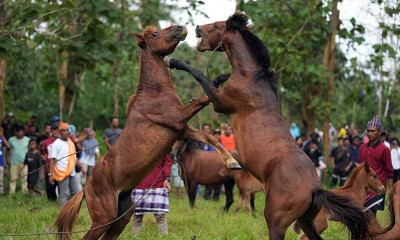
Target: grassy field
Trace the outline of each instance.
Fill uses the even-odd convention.
[[[161,237],[158,232],[153,215],[146,215],[144,221],[142,232],[139,236],[140,239],[185,239],[189,240],[194,236],[200,240],[214,240],[218,239],[225,240],[245,240],[268,239],[266,225],[263,214],[264,198],[261,193],[256,194],[256,212],[255,217],[251,217],[248,213],[243,210],[237,214],[235,210],[236,201],[228,213],[223,213],[221,210],[225,201],[224,195],[218,202],[203,200],[200,196],[196,201],[196,208],[189,208],[187,197],[183,199],[176,198],[172,191],[170,199],[170,212],[168,215],[169,233],[168,237]],[[4,236],[4,234],[24,234],[43,233],[51,230],[59,211],[59,203],[49,203],[46,198],[37,196],[32,198],[29,198],[21,192],[12,197],[8,196],[0,196],[0,239],[55,239],[54,235],[44,236],[30,236],[12,237]],[[323,233],[323,238],[329,240],[348,239],[347,233],[344,227],[337,223],[331,222],[328,230]],[[90,219],[85,202],[81,209],[79,218],[75,226],[75,230],[84,230],[90,228]],[[131,222],[122,234],[119,239],[127,240],[134,239],[131,229]],[[297,236],[291,228],[287,232],[286,239],[297,239]],[[383,223],[388,220],[386,212],[379,212],[379,221]],[[83,233],[73,234],[73,239],[81,239]],[[235,193],[235,199],[238,197]]]

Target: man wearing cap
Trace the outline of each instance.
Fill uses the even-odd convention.
[[[387,179],[389,182],[389,191],[393,186],[393,176],[394,172],[391,160],[390,149],[380,142],[380,135],[382,130],[382,126],[379,115],[378,115],[373,118],[367,124],[367,134],[369,141],[361,145],[360,150],[358,157],[360,163],[367,161],[372,169],[375,171],[379,179],[386,189]],[[371,210],[376,217],[376,210],[384,210],[384,195],[376,195],[370,191],[367,195],[365,205],[366,210]]]
[[[7,157],[7,162],[10,166],[10,175],[11,179],[9,194],[15,194],[16,188],[16,181],[15,181],[18,177],[22,177],[22,181],[21,190],[23,193],[28,192],[27,185],[27,178],[28,168],[24,164],[25,155],[28,151],[29,138],[25,136],[24,130],[24,126],[18,125],[15,130],[17,134],[9,139],[10,151],[7,151],[7,155],[10,155],[10,157]]]
[[[75,165],[82,167],[79,161],[77,161],[75,145],[69,138],[69,125],[64,122],[60,122],[58,127],[59,133],[59,138],[55,140],[52,146],[49,154],[49,158],[51,158],[52,163],[50,166],[49,182],[52,184],[57,180],[60,193],[60,201],[61,207],[73,196],[83,188],[80,182],[80,178],[76,177]],[[84,170],[81,174],[85,175]]]
[[[51,163],[51,158],[49,158],[49,153],[51,150],[52,145],[59,136],[58,125],[58,123],[54,122],[51,125],[51,136],[43,141],[41,145],[42,160],[46,166],[45,169],[45,178],[46,192],[48,200],[52,201],[56,201],[57,199],[56,189],[57,183],[53,184],[50,184],[49,178],[51,173],[50,172],[50,167],[51,166],[47,165]]]

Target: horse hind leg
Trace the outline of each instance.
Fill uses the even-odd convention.
[[[227,167],[231,169],[241,169],[241,167],[239,164],[226,149],[224,149],[220,143],[212,136],[189,125],[188,125],[186,129],[182,138],[187,139],[187,138],[213,146],[217,151],[224,161]]]
[[[109,223],[113,221],[117,216],[117,198],[114,191],[110,190],[108,186],[104,186],[103,191],[101,197],[95,194],[93,190],[91,189],[85,192],[85,195],[88,208],[92,221],[91,229],[84,235],[83,240],[94,240],[99,239],[104,233],[108,231],[111,226]]]
[[[125,228],[125,227],[129,222],[134,212],[133,202],[130,195],[130,191],[126,192],[119,195],[118,202],[118,219],[121,215],[122,216],[120,219],[114,222],[104,235],[102,239],[107,240],[113,240],[118,238],[118,237],[122,232]]]

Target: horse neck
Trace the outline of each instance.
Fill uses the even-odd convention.
[[[353,196],[357,199],[353,199],[358,203],[362,204],[364,201],[365,197],[367,193],[365,190],[365,186],[367,185],[365,175],[366,174],[365,171],[361,170],[357,175],[353,176],[355,178],[352,185],[347,188],[347,189],[353,193]]]
[[[261,89],[268,94],[265,95],[269,97],[266,99],[271,110],[280,114],[281,116],[281,111],[279,103],[279,100],[269,84],[268,80],[256,80],[254,79],[256,71],[260,70],[260,66],[255,58],[252,54],[245,41],[241,35],[237,30],[233,32],[227,33],[224,36],[223,46],[230,62],[232,67],[232,75],[231,79],[238,79],[241,83],[248,84],[257,82],[257,84],[262,84],[266,84]],[[242,76],[239,78],[232,77],[236,75]],[[255,88],[260,89],[259,85]]]
[[[175,92],[170,73],[162,58],[156,55],[146,48],[142,50],[140,57],[139,64],[139,73],[138,92],[145,88],[152,91],[163,89],[160,87],[165,87],[171,89]]]
[[[241,35],[238,31],[233,31],[235,32],[226,33],[224,36],[223,46],[232,66],[232,74],[239,74],[243,75],[252,74],[257,68],[257,62],[252,55],[248,48],[246,43]],[[242,49],[239,52],[238,49]]]

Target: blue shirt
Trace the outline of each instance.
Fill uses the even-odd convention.
[[[3,147],[5,147],[5,144],[2,138],[0,136],[0,166],[4,166],[3,153]]]

